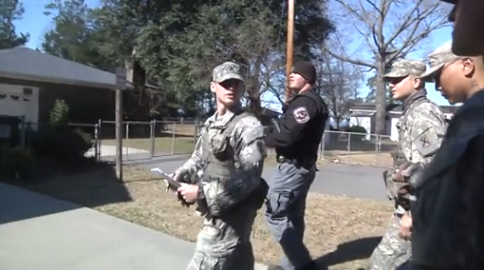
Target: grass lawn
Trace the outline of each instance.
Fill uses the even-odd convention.
[[[184,208],[177,201],[173,193],[165,193],[165,185],[156,176],[145,169],[127,166],[124,169],[124,181],[120,182],[115,178],[114,169],[110,166],[105,166],[93,171],[88,171],[82,174],[51,179],[35,185],[29,184],[28,188],[62,199],[87,206],[110,215],[190,241],[195,241],[199,230],[202,225],[202,219],[196,215],[193,208]],[[367,260],[385,230],[391,214],[392,208],[391,203],[317,194],[311,193],[308,198],[306,217],[306,228],[305,241],[313,256],[329,264],[331,269],[350,269],[354,270],[366,267]],[[279,246],[271,237],[259,213],[255,223],[252,238],[257,261],[265,264],[277,262],[281,253]]]

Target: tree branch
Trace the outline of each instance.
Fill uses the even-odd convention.
[[[375,69],[376,67],[377,66],[366,61],[359,59],[353,59],[342,55],[338,55],[338,54],[332,52],[326,44],[324,45],[323,46],[323,50],[324,50],[333,57],[341,61],[347,62],[356,65],[363,66],[367,67],[371,69]]]

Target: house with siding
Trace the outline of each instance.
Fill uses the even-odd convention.
[[[52,108],[56,99],[64,99],[69,106],[69,113],[73,122],[94,123],[98,118],[114,120],[115,99],[116,79],[115,74],[67,60],[24,47],[18,47],[10,49],[0,50],[0,116],[23,117],[27,122],[36,123],[47,123],[49,116],[49,112]]]
[[[375,104],[367,103],[359,103],[361,104],[356,104],[350,108],[350,117],[349,115],[350,126],[358,125],[364,127],[367,131],[369,135],[375,133],[375,125],[376,111]],[[403,112],[403,106],[399,104],[390,104],[386,106],[385,127],[384,135],[386,135],[393,141],[398,141],[398,131],[396,125]],[[459,106],[445,105],[447,106],[439,106],[449,120],[452,118]]]

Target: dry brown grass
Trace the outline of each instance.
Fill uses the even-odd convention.
[[[201,218],[195,215],[193,208],[183,208],[177,201],[173,193],[165,193],[165,187],[163,183],[147,170],[135,167],[124,167],[124,181],[120,182],[114,177],[113,168],[109,166],[99,170],[75,176],[53,179],[28,188],[62,199],[83,205],[114,216],[190,241],[194,241],[202,223]],[[358,269],[366,266],[366,261],[384,231],[391,212],[391,204],[369,200],[324,195],[312,193],[308,198],[306,217],[306,232],[305,241],[313,256],[329,264],[331,269]],[[267,264],[277,262],[281,252],[279,247],[270,236],[260,214],[256,221],[252,238],[257,261]]]
[[[362,151],[358,152],[330,151],[325,151],[323,156],[325,160],[329,162],[358,165],[367,166],[388,167],[392,167],[393,161],[390,153],[384,152],[366,152]]]

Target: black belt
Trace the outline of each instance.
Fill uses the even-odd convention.
[[[311,162],[307,159],[303,159],[289,158],[279,155],[277,156],[276,157],[276,161],[279,163],[286,163],[296,165],[294,166],[310,167],[314,162],[315,161]]]

